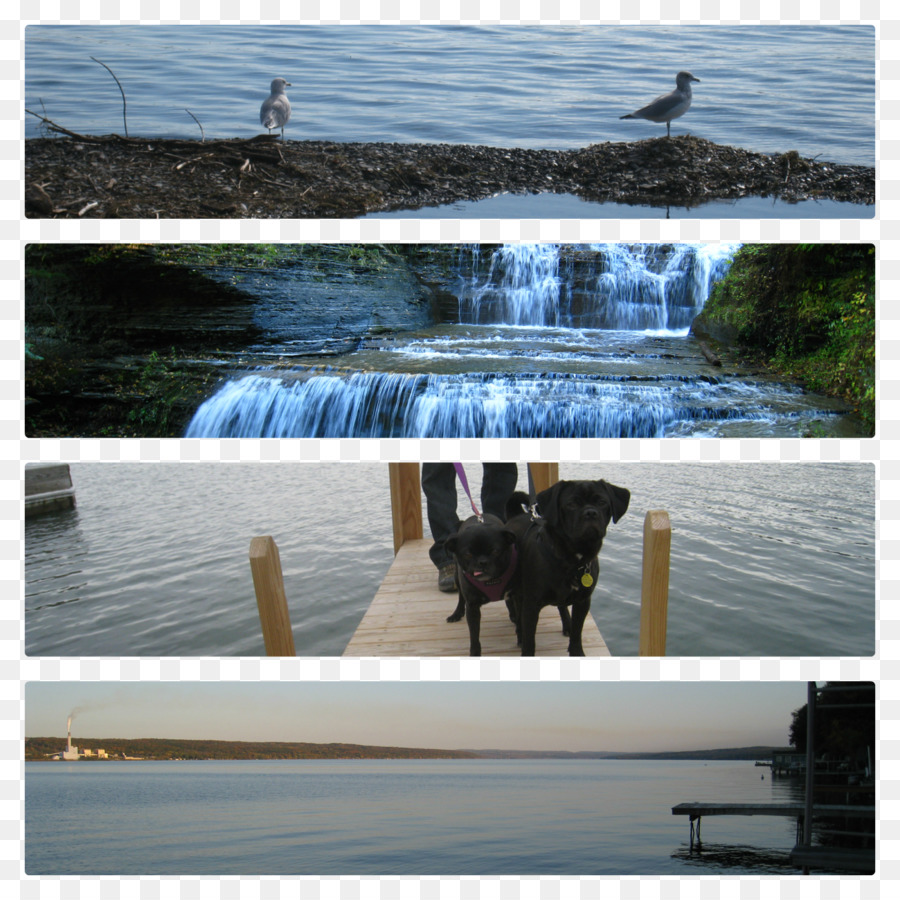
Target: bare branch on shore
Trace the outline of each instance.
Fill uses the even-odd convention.
[[[189,109],[185,108],[185,112],[187,112],[196,123],[200,129],[201,135],[201,142],[205,142],[205,135],[203,127],[199,120],[197,118]]]
[[[89,57],[94,61],[105,68],[111,75],[120,89],[123,101],[123,121],[125,133],[125,137],[128,137],[127,120],[127,103],[124,90],[116,75],[109,66],[93,57]]]
[[[76,133],[69,130],[61,126],[44,116],[26,108],[25,112],[34,116],[39,119],[48,126],[50,130],[61,133],[79,140],[89,141],[98,139]]]

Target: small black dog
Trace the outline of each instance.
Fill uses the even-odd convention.
[[[480,519],[475,515],[461,523],[456,534],[446,540],[444,548],[456,558],[459,601],[455,611],[446,621],[458,622],[465,614],[469,630],[471,656],[481,656],[480,631],[481,607],[484,603],[499,600],[503,597],[516,569],[517,557],[514,533],[496,516],[486,514]],[[511,620],[515,621],[511,601],[506,600]]]
[[[507,526],[515,535],[520,557],[516,573],[509,586],[511,607],[523,656],[533,656],[535,651],[535,634],[541,608],[552,604],[559,608],[565,634],[569,637],[568,652],[570,656],[583,656],[582,632],[599,572],[598,556],[609,522],[617,522],[629,507],[630,491],[598,479],[598,481],[561,481],[537,495],[538,519],[527,515],[528,497],[519,491],[511,497],[507,507]]]

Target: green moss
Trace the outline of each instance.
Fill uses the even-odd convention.
[[[393,254],[392,248],[376,244],[353,244],[331,245],[309,244],[185,244],[181,245],[156,245],[153,249],[155,258],[159,261],[182,265],[201,267],[205,266],[241,268],[267,268],[283,263],[314,265],[318,261],[326,261],[332,265],[337,262],[379,269],[388,265]]]

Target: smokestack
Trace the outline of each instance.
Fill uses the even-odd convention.
[[[71,752],[72,747],[71,744],[71,722],[72,718],[71,715],[67,719],[67,751]]]

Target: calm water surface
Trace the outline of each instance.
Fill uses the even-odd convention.
[[[792,151],[832,162],[875,165],[875,46],[872,26],[319,26],[29,26],[26,30],[25,106],[78,133],[123,133],[122,99],[114,80],[91,56],[113,69],[126,92],[128,134],[149,137],[201,137],[187,109],[200,120],[207,138],[248,137],[262,132],[257,114],[273,77],[282,76],[292,83],[293,116],[285,135],[292,140],[439,142],[562,149],[663,136],[663,126],[618,118],[673,88],[675,73],[685,68],[700,79],[689,114],[673,124],[673,131],[765,153]],[[39,135],[41,124],[26,114],[26,138]]]
[[[31,655],[204,656],[263,654],[263,646],[247,555],[252,537],[271,533],[279,546],[296,645],[300,655],[341,655],[393,559],[387,466],[374,464],[82,463],[71,466],[78,508],[26,521],[25,602],[26,652]],[[875,467],[863,464],[561,464],[561,478],[603,478],[632,490],[631,509],[609,532],[601,556],[601,579],[592,604],[593,614],[614,655],[637,654],[643,517],[648,509],[668,509],[673,528],[668,631],[669,656],[868,656],[874,652],[875,594]],[[465,465],[474,492],[480,489],[481,465]],[[461,655],[468,653],[465,623],[459,626]],[[524,463],[519,465],[519,488],[527,489]],[[469,504],[460,492],[458,510],[464,517]]]
[[[85,874],[337,874],[477,875],[482,874],[612,875],[795,874],[786,861],[795,839],[795,822],[787,818],[719,817],[704,822],[704,852],[690,855],[688,819],[671,815],[671,807],[684,801],[785,802],[796,800],[797,782],[775,779],[751,762],[511,761],[506,760],[378,761],[345,761],[25,763],[25,868],[28,875]]]
[[[370,219],[432,219],[455,218],[547,219],[594,218],[660,219],[673,217],[691,219],[803,218],[830,219],[869,217],[874,215],[874,207],[840,201],[814,200],[792,203],[768,197],[749,197],[736,200],[705,203],[696,207],[661,207],[591,202],[574,195],[546,193],[536,194],[515,194],[503,193],[482,200],[461,202],[440,206],[372,213],[362,217]]]

